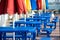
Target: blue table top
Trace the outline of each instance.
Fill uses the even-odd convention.
[[[45,17],[45,15],[39,16],[35,15],[37,16],[33,16],[33,17],[44,18],[50,18],[51,16],[50,15],[46,15]]]
[[[33,21],[25,21],[27,22],[23,21],[16,21],[15,24],[41,24],[41,22]]]
[[[26,20],[39,20],[43,19],[43,20],[47,18],[26,18]],[[24,20],[24,18],[19,19],[22,20]]]
[[[33,32],[37,29],[34,27],[14,27],[16,28],[10,27],[0,27],[0,32],[16,32],[20,31],[18,32],[23,31],[29,32]]]

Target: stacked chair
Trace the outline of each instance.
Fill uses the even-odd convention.
[[[46,34],[47,35],[47,37],[50,37],[50,35],[52,33],[52,31],[56,29],[56,24],[58,22],[58,17],[54,17],[52,21],[49,20],[51,19],[51,15],[53,14],[49,12],[42,12],[40,15],[39,13],[33,14],[34,16],[32,17],[31,15],[29,18],[21,18],[17,21],[14,22],[14,25],[10,25],[11,27],[5,27],[4,29],[3,27],[0,27],[0,33],[2,33],[2,35],[0,36],[0,38],[3,38],[3,40],[6,40],[6,38],[12,38],[13,39],[13,35],[12,36],[6,36],[6,32],[15,32],[15,40],[30,40],[31,39],[31,40],[36,40],[36,34],[38,35],[39,34],[41,35],[41,34]],[[42,24],[44,27],[42,28]],[[42,32],[46,32],[46,33],[42,33]],[[13,22],[10,23],[13,24]],[[12,27],[14,26],[15,28]],[[43,31],[41,32],[41,31]],[[43,24],[44,24],[44,25]],[[5,32],[5,33],[4,33]],[[3,36],[2,36],[3,35]],[[2,40],[2,39],[1,40]]]

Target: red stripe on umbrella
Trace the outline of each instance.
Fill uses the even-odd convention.
[[[23,7],[24,9],[23,10],[25,11],[23,11],[25,15],[27,12],[26,6],[24,0],[22,0]]]
[[[14,0],[8,0],[8,3],[7,12],[9,15],[13,15],[14,13]]]
[[[4,9],[4,13],[7,13],[7,10],[8,0],[5,0]]]
[[[42,10],[42,0],[37,0],[37,8],[38,10]]]
[[[5,3],[4,5],[5,1],[6,0],[1,0],[0,5],[0,14],[4,14],[4,7]]]
[[[22,0],[17,0],[17,4],[18,12],[19,14],[23,13],[23,7]]]
[[[18,14],[18,7],[17,0],[14,0],[14,12],[16,13],[17,12]]]

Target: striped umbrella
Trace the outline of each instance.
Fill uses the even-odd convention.
[[[26,6],[24,0],[17,0],[18,5],[17,3],[18,7],[17,5],[18,11],[20,13],[20,17],[23,17],[23,14],[26,14],[27,12]]]
[[[46,9],[50,8],[48,6],[48,0],[45,0],[46,4]]]
[[[46,4],[45,0],[42,0],[43,6],[43,10],[47,11],[46,10]]]
[[[42,0],[37,0],[37,8],[38,10],[42,10]]]
[[[37,9],[36,0],[30,0],[31,4],[32,10],[36,10]]]
[[[16,13],[17,12],[18,14],[18,9],[17,0],[14,0],[14,13]]]
[[[8,0],[5,0],[4,7],[4,14],[7,13],[7,12]]]
[[[6,0],[1,0],[0,5],[0,14],[3,14],[4,12],[4,7],[5,3],[4,5],[5,1]]]
[[[13,16],[14,12],[14,0],[8,0],[7,12],[10,16]]]
[[[17,3],[18,13],[21,14],[23,13],[23,7],[22,0],[16,0]]]
[[[43,9],[46,13],[46,11],[49,7],[48,6],[48,0],[42,0],[43,4]]]
[[[26,1],[22,0],[23,8],[23,13],[26,14],[27,13],[27,9],[25,3],[25,2]]]
[[[15,7],[14,8],[15,14],[16,12],[20,14],[28,12],[27,11],[26,6],[24,0],[14,0],[14,5]]]
[[[31,11],[31,5],[30,0],[25,0],[25,3],[27,11]]]

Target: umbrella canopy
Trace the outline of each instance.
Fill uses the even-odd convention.
[[[14,13],[14,0],[8,0],[7,12],[9,15],[13,15]]]
[[[16,0],[17,4],[18,13],[21,14],[23,13],[23,7],[22,0]]]
[[[26,13],[27,11],[26,6],[24,0],[16,0],[17,2],[17,9],[19,14]]]
[[[43,9],[46,10],[46,1],[44,0],[42,0],[43,5]]]
[[[25,3],[27,11],[31,11],[31,5],[30,0],[25,0]]]
[[[14,0],[14,13],[18,13],[18,9],[17,0]]]
[[[23,13],[26,14],[27,13],[27,9],[25,3],[25,2],[26,1],[22,0],[23,8]]]
[[[31,4],[32,10],[36,10],[37,9],[36,0],[30,0]]]
[[[42,0],[38,0],[36,1],[37,3],[37,8],[38,10],[42,10]]]
[[[48,0],[45,0],[46,4],[46,9],[50,8],[48,6]]]
[[[0,5],[0,14],[9,13],[7,14],[12,15],[17,12],[18,13],[20,14],[25,13],[25,14],[29,11],[31,11],[31,9],[34,10],[39,9],[37,10],[48,9],[48,0],[1,0]]]
[[[8,13],[7,12],[8,0],[5,0],[4,7],[4,14]]]
[[[0,5],[0,14],[4,14],[4,12],[5,0],[1,0]]]

